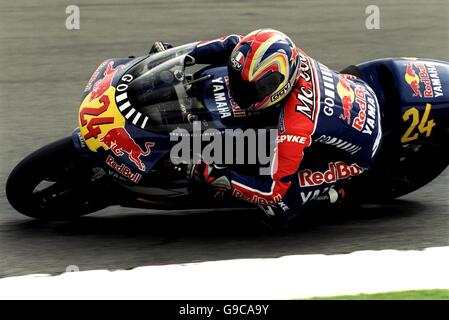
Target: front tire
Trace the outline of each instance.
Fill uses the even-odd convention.
[[[92,165],[92,159],[82,157],[74,146],[70,136],[47,145],[29,155],[16,166],[9,176],[6,185],[6,196],[11,205],[19,212],[30,217],[48,220],[68,220],[102,209],[110,204],[106,196],[107,192],[104,183],[101,178],[101,169]],[[100,179],[93,179],[96,175]]]

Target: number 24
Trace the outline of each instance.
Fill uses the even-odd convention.
[[[403,114],[403,118],[404,122],[412,118],[412,122],[410,126],[405,133],[401,139],[401,143],[406,143],[412,141],[417,140],[420,132],[422,134],[426,133],[426,137],[429,137],[435,124],[434,120],[428,120],[429,115],[431,110],[431,104],[428,103],[424,112],[423,117],[419,120],[420,117],[418,109],[414,107],[409,109]],[[413,134],[413,132],[418,125],[418,132]]]

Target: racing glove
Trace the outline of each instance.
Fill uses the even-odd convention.
[[[160,41],[156,41],[152,46],[149,52],[149,54],[161,52],[171,48],[173,48],[173,46],[172,44]]]
[[[205,184],[209,187],[212,192],[214,198],[219,199],[223,199],[227,193],[231,190],[231,185],[229,180],[226,174],[226,169],[219,167],[215,165],[210,165],[202,161],[199,162],[188,167],[188,179],[194,183],[201,184]]]

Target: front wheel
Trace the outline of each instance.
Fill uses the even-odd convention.
[[[93,165],[92,159],[82,157],[76,150],[70,136],[45,146],[29,155],[16,166],[8,177],[6,188],[6,196],[11,205],[18,211],[23,214],[34,218],[50,220],[67,220],[99,210],[111,204],[108,198],[108,187],[104,182],[106,174],[102,169]]]

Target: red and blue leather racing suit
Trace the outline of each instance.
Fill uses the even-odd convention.
[[[226,174],[231,184],[233,196],[240,198],[260,206],[271,206],[279,203],[293,207],[299,206],[324,194],[331,188],[337,186],[362,173],[369,168],[380,147],[382,134],[380,120],[379,104],[373,90],[364,82],[354,76],[337,73],[310,57],[299,49],[300,61],[298,79],[290,94],[283,100],[278,126],[277,146],[272,163],[272,174],[267,176],[246,176],[230,170]],[[233,49],[242,37],[238,35],[231,35],[216,40],[199,42],[192,53],[198,63],[221,65],[226,64]],[[315,149],[320,151],[316,153],[307,151]]]

